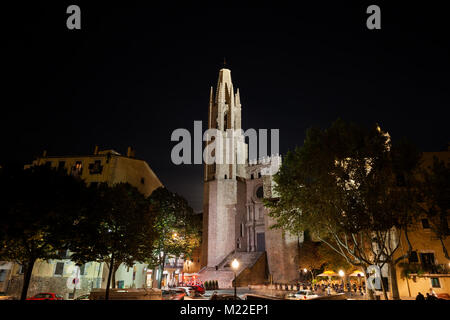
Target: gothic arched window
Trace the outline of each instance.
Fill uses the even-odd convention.
[[[227,117],[228,119],[227,114],[225,114],[224,117],[224,129],[225,129],[229,128],[227,126]]]
[[[264,195],[263,188],[261,185],[257,190],[256,193],[257,198],[262,199]]]

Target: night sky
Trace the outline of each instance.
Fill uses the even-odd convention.
[[[102,149],[111,148],[125,155],[128,146],[134,147],[138,158],[146,160],[165,186],[187,198],[196,211],[201,211],[203,165],[172,165],[170,157],[171,148],[177,143],[170,141],[172,130],[185,128],[193,132],[193,120],[202,120],[206,129],[210,85],[215,87],[224,56],[231,71],[234,87],[240,89],[243,128],[280,128],[280,150],[282,154],[303,143],[306,129],[312,126],[328,127],[337,117],[367,125],[377,122],[395,139],[405,136],[423,151],[437,151],[446,149],[449,137],[447,110],[450,104],[450,61],[448,15],[441,3],[398,1],[388,3],[373,1],[350,5],[347,1],[317,1],[292,7],[256,4],[252,6],[212,7],[180,5],[158,6],[129,1],[113,2],[62,1],[39,4],[30,1],[2,10],[5,23],[2,51],[7,54],[3,61],[3,102],[1,106],[0,164],[15,161],[28,164],[45,149],[49,155],[78,155],[92,153],[96,144]],[[66,7],[75,3],[81,7],[81,30],[68,30],[66,26]],[[366,7],[375,3],[381,7],[381,30],[368,30],[366,26]]]

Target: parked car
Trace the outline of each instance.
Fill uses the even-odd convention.
[[[439,293],[441,294],[437,294],[437,298],[439,299],[446,300],[450,300],[450,295],[447,293]]]
[[[85,295],[81,295],[74,299],[75,300],[89,300],[89,298],[90,294],[83,294]]]
[[[235,299],[235,296],[231,294],[221,294],[213,293],[210,298],[210,300],[241,300],[243,299],[238,296]]]
[[[319,297],[319,296],[310,290],[298,290],[293,296],[293,298],[301,300],[307,300]]]
[[[178,287],[175,289],[179,289],[184,291],[186,296],[194,296],[195,294],[195,290],[193,288],[189,287]]]
[[[175,288],[177,289],[162,290],[162,300],[184,300],[184,296],[186,295],[186,291],[185,290],[180,288]]]
[[[45,292],[43,293],[39,293],[32,297],[25,299],[28,300],[63,300],[63,297],[60,295],[53,293],[49,293]]]
[[[203,286],[197,285],[190,285],[189,287],[196,291],[198,293],[202,295],[205,293],[205,288]]]

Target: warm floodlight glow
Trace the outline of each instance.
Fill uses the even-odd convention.
[[[303,270],[305,274],[307,271],[307,269],[305,268]]]
[[[339,276],[343,277],[345,275],[344,271],[340,270],[339,270],[338,274],[339,272]]]
[[[232,262],[232,267],[233,269],[237,269],[239,266],[239,261],[238,263],[237,259],[234,259]]]

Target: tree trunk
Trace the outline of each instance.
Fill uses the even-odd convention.
[[[113,266],[112,281],[112,288],[115,289],[116,287],[116,273],[121,263],[117,263],[115,262]]]
[[[152,277],[152,288],[157,288],[157,276],[156,278],[157,270],[159,270],[155,267],[153,268]]]
[[[383,293],[385,300],[389,300],[388,297],[385,286],[384,287],[383,275],[380,267],[381,283],[381,285]]]
[[[161,289],[162,280],[165,263],[165,259],[166,255],[164,252],[162,259],[162,261],[159,265],[159,270],[158,285],[158,289]]]
[[[396,266],[395,262],[391,261],[389,264],[390,276],[392,291],[392,296],[393,300],[400,300],[400,297],[398,287],[397,279]]]
[[[35,259],[31,259],[28,263],[24,264],[25,270],[24,274],[24,278],[22,290],[21,295],[21,301],[27,300],[26,299],[30,281],[31,279],[33,268],[36,260]]]
[[[369,300],[375,300],[374,293],[375,292],[371,289],[369,289],[368,278],[368,277],[365,271],[364,274],[365,280],[366,296],[367,296]],[[367,267],[364,268],[367,270]]]
[[[113,274],[114,258],[114,251],[111,256],[111,258],[109,266],[108,280],[107,281],[105,293],[105,300],[109,300],[109,292],[111,280],[112,272]]]

